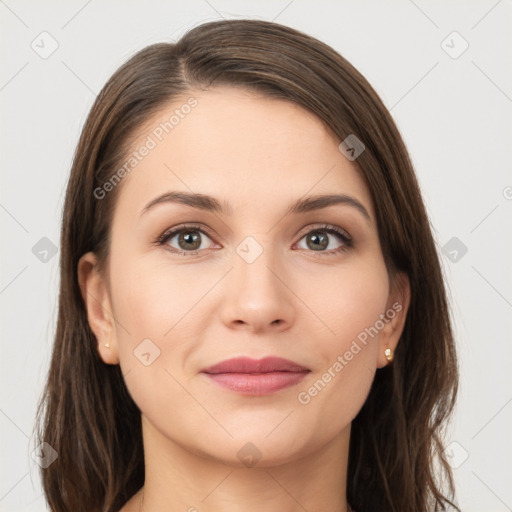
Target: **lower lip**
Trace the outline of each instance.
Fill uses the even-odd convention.
[[[279,390],[296,384],[302,380],[309,371],[297,372],[284,372],[276,372],[256,374],[240,373],[231,373],[205,374],[212,380],[221,386],[241,394],[259,396],[270,394]]]

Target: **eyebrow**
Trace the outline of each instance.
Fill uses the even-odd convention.
[[[194,193],[171,191],[161,195],[148,202],[142,211],[141,216],[156,205],[164,203],[174,203],[183,204],[198,209],[215,213],[224,214],[229,216],[233,214],[233,210],[230,204],[226,200],[222,203],[212,196]],[[290,206],[285,213],[286,216],[314,211],[326,208],[333,205],[341,204],[353,207],[364,216],[366,220],[371,221],[371,218],[367,210],[360,201],[351,196],[343,194],[330,194],[328,195],[317,195],[301,198]]]

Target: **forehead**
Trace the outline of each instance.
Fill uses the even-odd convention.
[[[203,91],[192,91],[165,105],[140,128],[130,149],[140,154],[132,159],[132,168],[123,179],[121,192],[116,210],[123,209],[123,214],[140,213],[149,200],[169,190],[180,190],[211,195],[232,204],[236,214],[237,204],[256,213],[263,207],[286,203],[307,194],[346,193],[354,194],[372,212],[370,195],[356,165],[348,160],[338,149],[340,141],[318,117],[300,106],[286,100],[271,98],[238,87],[222,86]],[[141,159],[140,151],[144,146],[150,148]]]

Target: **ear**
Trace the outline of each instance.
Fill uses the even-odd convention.
[[[88,252],[81,257],[78,264],[78,279],[81,292],[86,308],[87,316],[90,327],[96,338],[98,345],[98,352],[103,361],[107,364],[119,364],[117,337],[114,318],[112,312],[109,293],[105,280],[100,274],[97,269],[97,258],[93,252]]]
[[[410,285],[408,276],[402,272],[398,272],[393,276],[385,312],[384,325],[379,335],[379,349],[377,363],[377,367],[381,368],[389,364],[385,354],[385,349],[390,348],[394,354],[404,327],[410,302]]]

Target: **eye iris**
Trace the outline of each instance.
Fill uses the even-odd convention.
[[[178,241],[179,245],[184,249],[190,249],[194,250],[199,248],[201,244],[200,236],[198,232],[194,231],[185,231],[180,233]],[[189,247],[191,243],[194,247]],[[189,246],[184,246],[185,243]]]
[[[314,234],[309,234],[307,238],[308,247],[315,250],[319,248],[321,249],[325,249],[328,245],[328,239],[327,235],[323,234],[313,233]],[[310,245],[310,241],[312,241],[313,245]]]

